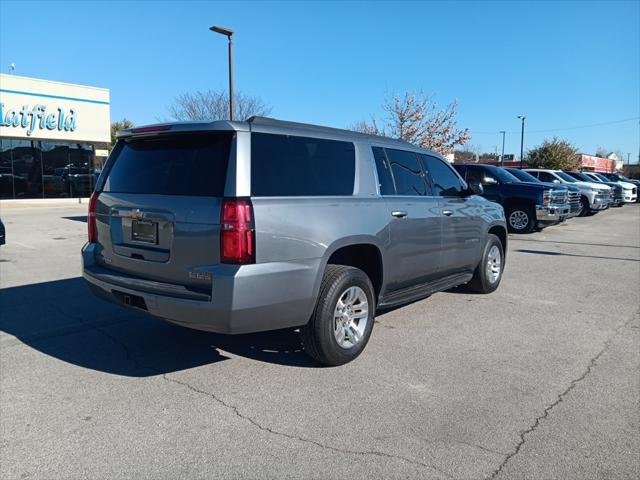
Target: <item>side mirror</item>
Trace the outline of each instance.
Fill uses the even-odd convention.
[[[487,176],[483,178],[483,183],[487,185],[494,185],[498,184],[498,182],[495,178]]]
[[[479,183],[469,183],[466,192],[466,196],[475,195],[482,195],[484,192],[483,186]]]

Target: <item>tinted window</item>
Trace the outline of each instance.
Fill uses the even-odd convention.
[[[470,184],[482,184],[484,179],[484,175],[482,170],[477,168],[469,167],[467,170],[465,180]]]
[[[132,139],[118,142],[107,163],[108,174],[104,186],[99,185],[104,192],[122,193],[200,196],[223,196],[232,134],[208,134],[169,135],[145,139]]]
[[[519,183],[518,179],[506,170],[502,168],[494,166],[486,166],[482,168],[484,168],[488,175],[486,175],[497,179],[504,183]]]
[[[547,172],[536,172],[537,175],[540,180],[544,182],[552,182],[555,180],[557,180],[554,176]]]
[[[463,188],[459,178],[448,164],[438,158],[427,155],[421,155],[423,163],[432,181],[435,195],[444,196],[459,196]]]
[[[373,147],[373,151],[377,173],[380,192],[381,195],[395,195],[395,189],[389,167],[385,156],[384,149],[379,147]]]
[[[252,181],[252,194],[256,196],[318,196],[353,195],[355,170],[355,149],[353,143],[313,138],[257,133],[252,133],[251,175]]]
[[[558,171],[554,173],[554,174],[561,178],[570,183],[575,183],[578,181],[569,175],[561,171]],[[549,175],[551,179],[550,181],[557,179],[549,174],[546,175]]]
[[[390,166],[393,173],[396,189],[396,194],[406,196],[422,196],[430,194],[416,154],[412,152],[392,149],[385,149]]]
[[[516,169],[507,169],[507,171],[520,180],[524,182],[540,183],[538,182],[540,182],[536,177],[529,173],[522,170]]]

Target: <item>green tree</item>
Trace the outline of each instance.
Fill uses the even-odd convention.
[[[124,117],[122,120],[113,122],[111,124],[111,145],[113,146],[116,141],[116,135],[118,131],[126,129],[133,128],[134,127],[134,123]]]
[[[558,169],[567,170],[577,170],[580,166],[580,162],[577,157],[577,148],[568,141],[554,137],[553,139],[544,141],[543,144],[529,151],[526,161],[531,167],[536,168]]]

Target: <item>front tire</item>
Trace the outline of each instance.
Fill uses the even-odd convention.
[[[581,206],[582,208],[579,214],[580,217],[584,217],[590,215],[591,211],[588,199],[585,197],[581,197]]]
[[[477,267],[471,280],[466,287],[473,292],[485,294],[491,293],[497,289],[501,280],[504,267],[504,248],[497,235],[489,234],[483,253],[482,259]]]
[[[536,225],[535,215],[532,207],[525,204],[516,204],[508,207],[506,214],[507,224],[509,232],[514,233],[531,233]]]
[[[307,325],[301,328],[301,337],[306,353],[322,364],[328,366],[338,366],[354,360],[364,349],[371,335],[375,314],[375,292],[369,277],[361,270],[353,267],[329,264],[326,268],[321,285],[316,307]]]

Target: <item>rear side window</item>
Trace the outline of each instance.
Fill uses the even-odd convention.
[[[119,140],[106,165],[107,175],[102,177],[97,189],[105,192],[118,193],[151,194],[193,196],[223,196],[226,180],[226,174],[233,133],[210,133],[200,134],[167,135],[143,139]]]
[[[461,181],[450,166],[438,158],[428,155],[420,155],[423,164],[432,181],[435,196],[459,196],[463,188]],[[469,176],[469,172],[467,172],[467,177]]]
[[[386,160],[384,149],[380,147],[372,147],[373,151],[376,167],[380,192],[381,195],[395,195],[395,189],[389,166]]]
[[[386,153],[396,186],[396,194],[404,196],[421,196],[430,195],[430,193],[416,154],[412,152],[392,149],[385,149]]]
[[[258,133],[251,133],[251,190],[253,196],[344,196],[353,194],[355,174],[355,148],[353,143],[322,139],[293,136]]]

